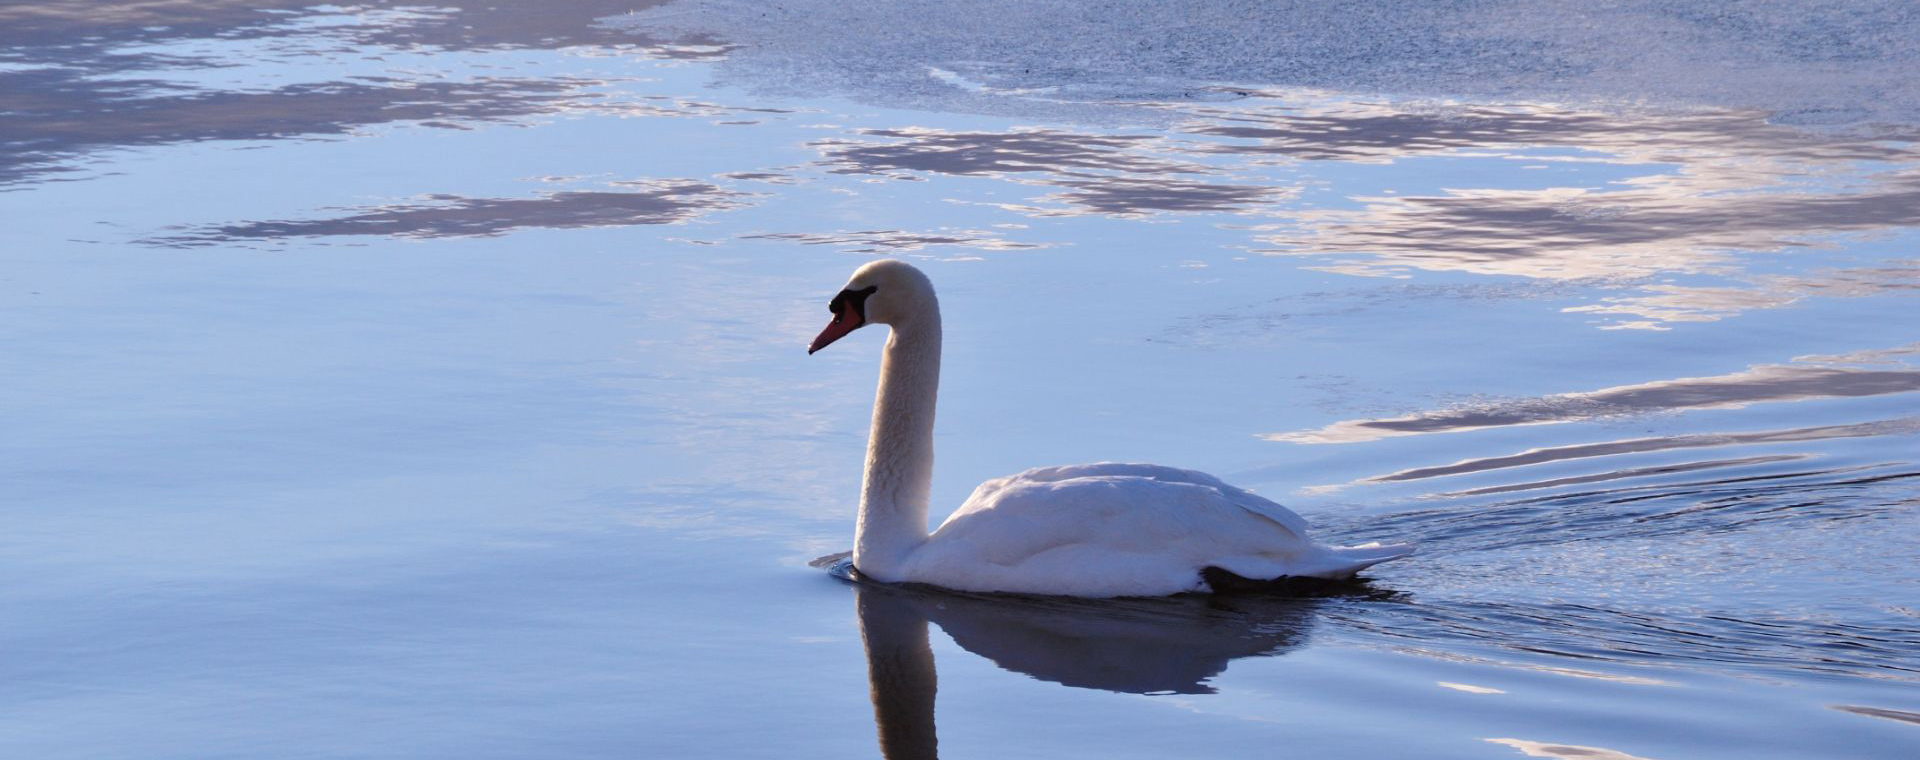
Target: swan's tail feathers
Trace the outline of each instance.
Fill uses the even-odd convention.
[[[1329,551],[1333,572],[1327,577],[1350,577],[1359,571],[1380,563],[1410,555],[1415,552],[1415,545],[1408,543],[1391,543],[1372,542],[1364,544],[1340,547],[1330,547]]]

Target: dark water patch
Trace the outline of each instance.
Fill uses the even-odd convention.
[[[1723,0],[1689,5],[1695,12],[1679,17],[1667,0],[1636,0],[1576,11],[1506,0],[1452,0],[1393,8],[1289,1],[1227,6],[1201,2],[1112,2],[1091,13],[1083,3],[1004,0],[955,6],[933,2],[793,2],[774,7],[736,0],[689,0],[621,20],[643,30],[713,34],[743,47],[720,66],[726,80],[770,91],[846,95],[864,101],[961,112],[1075,114],[1060,102],[1135,101],[1156,95],[1171,100],[1224,83],[1408,94],[1492,102],[1517,100],[1627,102],[1752,108],[1785,114],[1819,114],[1849,123],[1915,121],[1920,95],[1909,72],[1920,44],[1920,23],[1910,2],[1862,0],[1812,8],[1775,3],[1758,10]],[[1751,26],[1728,26],[1717,19],[1746,14],[1760,21]],[[1111,110],[1079,113],[1084,118],[1124,118]],[[1835,50],[1844,50],[1845,66],[1834,63]]]
[[[797,180],[792,175],[772,172],[731,172],[718,175],[720,177],[742,181],[750,181],[784,185],[796,184]]]
[[[1854,705],[1832,705],[1833,709],[1855,714],[1920,725],[1920,712],[1915,712],[1885,708]]]
[[[251,240],[284,240],[289,238],[376,235],[417,238],[495,236],[530,227],[558,229],[680,223],[704,213],[740,207],[746,194],[688,180],[652,180],[615,183],[644,189],[629,191],[559,191],[528,199],[470,198],[453,195],[428,195],[423,202],[376,207],[329,219],[269,221],[225,225],[142,241],[148,244],[169,247],[191,247]]]

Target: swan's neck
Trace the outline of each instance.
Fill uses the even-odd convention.
[[[884,581],[903,580],[897,573],[909,555],[928,538],[928,507],[933,460],[933,434],[941,348],[941,329],[939,311],[929,292],[923,311],[895,322],[884,352],[865,466],[865,476],[855,540],[854,562],[859,571]]]

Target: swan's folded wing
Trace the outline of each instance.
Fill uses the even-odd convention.
[[[1246,542],[1249,549],[1281,545],[1308,544],[1304,520],[1278,505],[1199,472],[1149,465],[1104,463],[1039,469],[983,483],[960,509],[956,510],[934,534],[932,545],[947,550],[964,549],[991,564],[1017,564],[1037,554],[1072,544],[1087,544],[1115,551],[1158,553],[1190,540],[1215,549]]]
[[[1008,477],[995,479],[982,484],[968,501],[970,506],[992,491],[1027,483],[1052,482],[1091,477],[1139,477],[1161,482],[1199,485],[1217,489],[1228,501],[1241,508],[1279,524],[1297,537],[1305,539],[1309,532],[1306,520],[1281,504],[1229,484],[1211,475],[1199,471],[1145,463],[1102,462],[1097,463],[1036,468]]]

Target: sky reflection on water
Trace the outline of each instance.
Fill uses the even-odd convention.
[[[0,384],[4,602],[0,746],[24,756],[252,756],[297,744],[312,756],[869,756],[880,742],[911,756],[937,737],[950,756],[1329,756],[1906,757],[1920,669],[1915,338],[1920,188],[1909,6],[1861,1],[1813,11],[1624,3],[1591,39],[1648,39],[1638,61],[1524,8],[1448,1],[1398,15],[1286,2],[1234,14],[1193,4],[1122,3],[1089,34],[1058,36],[1071,4],[804,4],[568,2],[499,6],[459,1],[427,6],[29,2],[0,8],[0,243]],[[1324,538],[1412,538],[1422,553],[1378,569],[1371,596],[1088,605],[844,587],[804,563],[848,544],[879,336],[851,335],[848,351],[808,358],[801,349],[845,272],[879,254],[913,258],[935,277],[951,320],[934,501],[955,506],[977,481],[1036,465],[1106,459],[1158,461],[1216,472],[1297,507]],[[1643,78],[1694,53],[1719,77]]]

